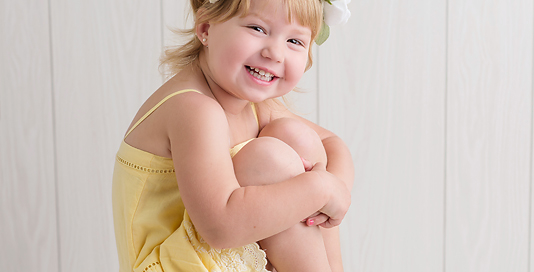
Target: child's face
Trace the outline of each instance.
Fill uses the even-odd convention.
[[[237,16],[223,23],[211,24],[208,31],[207,63],[213,80],[227,92],[241,99],[256,102],[260,102],[267,99],[281,96],[291,91],[296,85],[304,73],[308,58],[308,51],[311,44],[311,30],[297,23],[294,18],[292,23],[288,21],[283,2],[279,0],[252,0],[248,15],[244,17]]]

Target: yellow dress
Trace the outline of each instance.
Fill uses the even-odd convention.
[[[256,243],[237,248],[219,250],[211,248],[196,231],[186,211],[178,188],[172,159],[158,156],[138,149],[129,145],[123,139],[117,154],[113,177],[113,211],[116,239],[121,272],[131,271],[140,272],[151,271],[166,272],[189,271],[267,271],[265,267],[267,263],[266,254]],[[130,130],[125,137],[162,104],[168,99],[179,94],[197,90],[182,90],[168,96],[146,113]],[[235,154],[245,143],[235,146],[230,153]]]

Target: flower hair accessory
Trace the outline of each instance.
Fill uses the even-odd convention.
[[[329,36],[330,32],[330,26],[341,25],[346,23],[350,17],[351,13],[347,6],[352,0],[320,0],[323,1],[323,23],[319,33],[315,41],[319,45],[323,44]],[[220,0],[209,0],[212,5]]]
[[[346,23],[350,17],[351,13],[347,6],[352,0],[324,0],[323,5],[323,23],[320,31],[315,41],[319,45],[323,44],[329,36],[330,30],[329,26],[341,25]]]

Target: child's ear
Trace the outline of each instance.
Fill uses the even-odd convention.
[[[201,23],[196,26],[196,35],[199,40],[206,46],[207,44],[206,42],[208,38],[208,32],[210,25],[207,21],[206,23]]]
[[[209,21],[206,20],[201,17],[205,17],[204,11],[205,13],[205,8],[201,8],[197,11],[197,15],[196,21],[205,21],[202,23],[197,24],[195,29],[197,38],[206,46],[208,44],[206,43],[208,36],[208,30],[210,26]]]

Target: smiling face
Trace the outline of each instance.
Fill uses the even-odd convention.
[[[211,23],[199,38],[206,38],[206,46],[205,51],[208,70],[207,74],[217,85],[230,94],[240,99],[255,102],[259,102],[286,94],[294,88],[304,73],[308,59],[308,52],[311,45],[311,29],[301,25],[295,20],[289,21],[284,5],[283,0],[252,0],[246,16],[236,16],[222,23]]]

